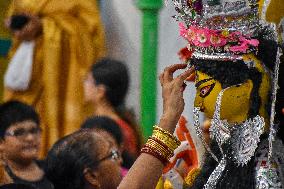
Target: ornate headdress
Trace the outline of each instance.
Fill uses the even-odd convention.
[[[266,24],[260,20],[259,5],[259,0],[172,0],[178,15],[174,16],[178,21],[184,21],[179,23],[180,29],[180,34],[189,42],[188,49],[193,52],[193,57],[200,59],[225,60],[235,60],[242,59],[242,55],[247,53],[256,52],[259,42],[256,38],[259,32]],[[267,37],[276,39],[275,29],[271,27],[271,35]]]

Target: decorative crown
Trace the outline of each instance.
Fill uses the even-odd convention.
[[[254,39],[258,32],[261,26],[259,16],[259,0],[172,0],[178,14],[173,16],[179,21],[180,33],[189,43],[187,48],[194,53],[191,55],[201,60],[202,59],[231,60],[242,59],[242,55],[256,51],[259,43],[258,39]]]

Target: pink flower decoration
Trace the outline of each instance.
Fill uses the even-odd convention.
[[[230,50],[233,52],[239,52],[246,53],[247,49],[249,49],[249,45],[256,47],[259,45],[259,41],[256,39],[246,39],[246,38],[242,36],[238,39],[240,40],[238,41],[242,43],[238,46],[234,46],[230,47]]]
[[[256,39],[255,39],[248,40],[248,43],[253,46],[257,47],[259,45],[259,41]]]
[[[229,40],[232,41],[239,41],[240,35],[241,37],[241,32],[237,31],[236,32],[232,32],[228,37]]]
[[[256,39],[247,39],[244,37],[240,37],[240,41],[250,45],[256,47],[259,45],[259,41]]]
[[[243,43],[240,45],[232,46],[230,47],[230,51],[235,52],[239,52],[246,53],[246,52],[248,48],[248,47],[247,43]]]
[[[181,36],[185,38],[187,38],[187,30],[183,23],[181,21],[179,24],[179,31]]]
[[[216,32],[212,32],[210,38],[210,42],[212,46],[217,47],[224,46],[227,42],[226,38],[224,36],[220,35],[219,36]]]
[[[187,40],[191,43],[193,43],[194,39],[195,40],[197,36],[197,28],[193,26],[191,26],[188,31],[187,34]]]
[[[210,46],[210,39],[211,33],[210,35],[210,30],[206,29],[199,29],[197,32],[197,36],[195,40],[193,40],[194,45],[201,47],[206,47]]]
[[[222,37],[220,39],[220,44],[217,45],[220,46],[224,46],[228,43],[227,42],[226,38]]]

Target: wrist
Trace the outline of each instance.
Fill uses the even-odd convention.
[[[177,118],[173,118],[173,117],[167,114],[163,114],[161,118],[159,123],[159,127],[160,127],[166,130],[171,133],[174,133],[178,120]]]

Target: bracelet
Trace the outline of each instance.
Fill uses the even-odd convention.
[[[150,136],[148,140],[153,141],[154,141],[159,144],[166,150],[172,152],[173,150],[168,146],[164,143],[156,138],[155,138],[151,136],[151,138]]]
[[[162,133],[155,131],[153,131],[152,139],[153,138],[154,138],[159,141],[160,141],[170,148],[173,151],[179,146],[175,141],[166,135]]]
[[[158,140],[162,142],[167,146],[173,151],[178,147],[181,143],[174,135],[169,133],[169,132],[164,130],[161,128],[157,126],[154,126],[153,134],[152,137],[157,139]]]
[[[175,143],[179,146],[181,143],[180,142],[174,135],[167,131],[156,125],[155,124],[153,131],[157,132],[162,133],[165,135],[167,135],[170,139],[174,140]]]
[[[144,146],[141,150],[141,153],[145,153],[153,156],[159,160],[165,165],[168,163],[168,160],[162,155],[158,152],[148,147]]]
[[[167,135],[171,137],[172,136],[174,135],[169,132],[165,130],[157,125],[154,125],[153,128],[153,130],[158,130]]]
[[[153,134],[152,135],[148,140],[141,150],[141,153],[146,153],[151,155],[157,158],[158,159],[165,165],[169,162],[170,158],[174,156],[174,150],[179,146],[181,142],[172,134],[165,130],[157,126],[154,126]]]
[[[169,150],[159,143],[153,140],[149,139],[145,145],[145,146],[150,147],[160,152],[163,156],[169,160],[174,154],[173,151]]]
[[[144,147],[149,149],[154,152],[158,153],[162,158],[163,156],[163,160],[164,158],[168,163],[168,159],[166,154],[161,150],[155,149],[157,148],[150,145],[145,145]]]

